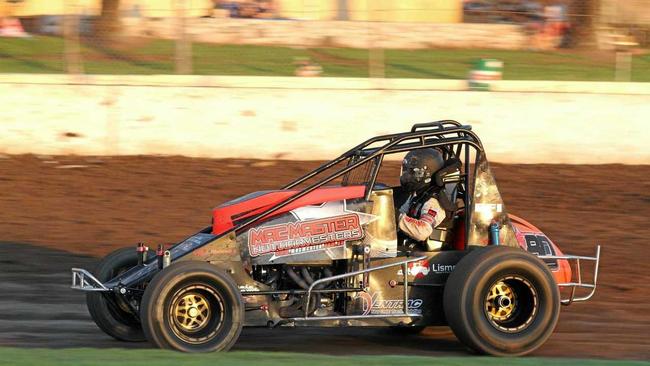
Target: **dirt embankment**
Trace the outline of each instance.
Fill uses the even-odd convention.
[[[81,254],[102,255],[114,248],[142,241],[152,245],[177,241],[210,223],[210,209],[223,201],[257,190],[277,188],[302,173],[316,166],[316,162],[188,159],[180,157],[123,157],[101,158],[10,156],[0,159],[0,241],[32,244]],[[556,333],[536,355],[650,359],[650,341],[647,336],[650,324],[647,304],[650,300],[648,238],[650,234],[650,166],[493,165],[508,210],[525,218],[541,228],[567,253],[592,254],[596,243],[603,245],[602,259],[598,293],[591,302],[564,307]],[[380,341],[364,344],[364,353],[381,353],[383,335],[375,335]],[[397,176],[399,167],[391,164],[381,173],[386,176]],[[1,277],[14,278],[10,266],[0,270]],[[18,256],[14,246],[2,256]],[[313,350],[332,353],[315,343]],[[423,344],[420,337],[411,344]],[[325,330],[324,337],[336,336]],[[429,336],[438,335],[437,331],[428,331]],[[309,330],[309,338],[319,338]],[[449,332],[440,336],[449,340]],[[390,353],[401,352],[392,347]]]

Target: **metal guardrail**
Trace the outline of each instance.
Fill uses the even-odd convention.
[[[589,300],[594,294],[596,290],[600,258],[600,244],[596,248],[596,256],[594,257],[569,255],[555,256],[539,256],[540,259],[548,259],[571,260],[575,261],[575,265],[577,276],[577,282],[558,283],[558,287],[568,287],[572,289],[568,299],[561,299],[561,305],[569,305],[575,302],[580,302]],[[594,261],[595,263],[593,278],[591,283],[584,283],[582,277],[581,261]],[[590,291],[586,296],[576,297],[576,290],[579,288],[589,289]]]
[[[103,285],[103,283],[93,276],[91,273],[84,269],[78,268],[72,268],[72,283],[71,288],[76,290],[87,291],[110,291],[110,289]]]

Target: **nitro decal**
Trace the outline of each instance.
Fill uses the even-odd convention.
[[[358,214],[348,214],[328,218],[287,223],[251,229],[248,234],[248,244],[250,256],[255,257],[271,253],[278,257],[344,246],[346,241],[363,239],[363,232]]]
[[[357,299],[360,299],[363,315],[377,314],[378,315],[390,315],[404,313],[404,299],[386,299],[382,298],[381,293],[377,292],[372,293],[364,292],[357,295]],[[412,314],[421,314],[422,312],[423,299],[414,298],[407,301],[408,312]]]

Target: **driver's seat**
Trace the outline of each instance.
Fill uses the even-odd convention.
[[[439,204],[445,211],[445,218],[439,225],[434,228],[432,233],[426,243],[427,251],[434,251],[442,249],[453,242],[453,229],[458,218],[457,214],[459,207],[457,200],[458,196],[458,190],[461,179],[460,170],[462,164],[459,159],[452,157],[445,162],[445,167],[440,170],[435,174],[433,183],[441,188],[437,196]]]

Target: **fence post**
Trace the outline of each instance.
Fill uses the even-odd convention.
[[[66,3],[66,8],[63,17],[64,54],[64,62],[67,73],[72,74],[81,74],[83,71],[83,67],[81,57],[79,27],[79,8],[77,5],[76,0],[68,0]]]
[[[175,69],[177,74],[192,74],[192,55],[191,44],[188,33],[186,31],[186,8],[187,0],[176,0],[175,5],[177,25],[177,38],[175,44]]]
[[[385,68],[384,51],[380,44],[378,47],[378,45],[381,35],[378,29],[381,27],[379,26],[373,31],[371,26],[382,19],[379,16],[379,10],[375,8],[376,4],[372,1],[367,4],[368,15],[367,18],[369,28],[369,34],[370,42],[368,53],[369,51],[369,77],[374,78],[385,78]]]

